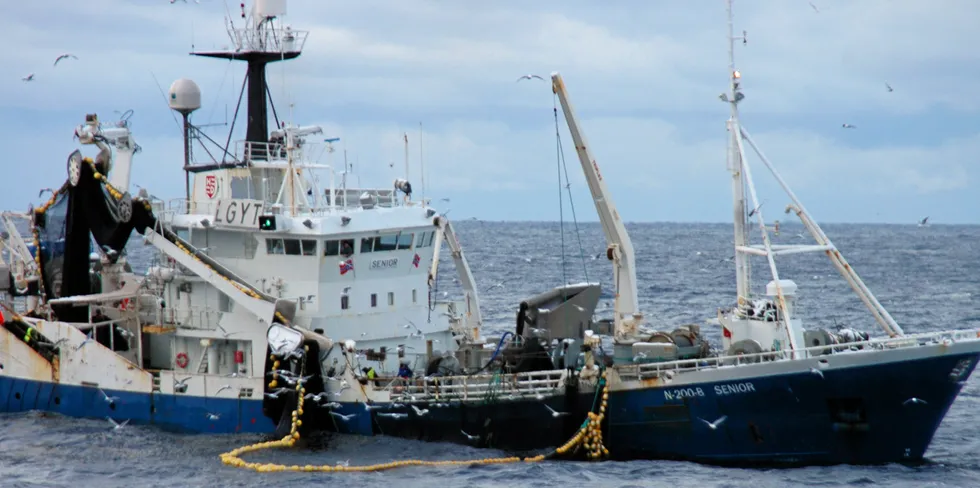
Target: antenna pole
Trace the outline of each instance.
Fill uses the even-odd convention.
[[[421,182],[422,192],[422,200],[423,206],[425,203],[425,193],[426,189],[425,184],[425,172],[423,155],[422,136],[423,130],[421,120],[419,123],[420,138],[419,141],[420,163]]]
[[[732,0],[727,0],[728,39],[729,49],[729,75],[730,83],[728,93],[721,98],[729,103],[731,112],[728,124],[729,139],[728,148],[728,168],[732,176],[734,231],[734,244],[736,249],[734,257],[736,271],[737,303],[742,304],[751,298],[751,270],[749,256],[737,250],[748,245],[746,204],[743,174],[743,165],[737,139],[740,135],[740,126],[737,105],[742,96],[739,86],[740,74],[735,68],[734,53],[735,40],[733,22]],[[746,37],[742,35],[743,42]]]
[[[408,143],[407,132],[403,133],[404,141],[404,153],[405,175],[405,179],[408,180],[409,178],[409,152]]]
[[[187,204],[185,204],[186,212],[190,214],[190,206],[189,204],[191,200],[190,183],[190,136],[191,126],[189,122],[189,113],[183,111],[182,115],[183,119],[184,145],[184,160],[185,182],[185,196]]]

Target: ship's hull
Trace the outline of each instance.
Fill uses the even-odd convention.
[[[680,459],[712,464],[761,465],[876,464],[892,462],[921,462],[937,428],[978,362],[977,351],[958,354],[942,354],[898,361],[821,369],[821,375],[806,369],[795,373],[732,377],[725,381],[695,383],[665,388],[638,388],[610,394],[606,442],[614,459]],[[708,424],[725,417],[714,429]]]
[[[978,342],[973,341],[950,346],[930,345],[897,350],[835,355],[796,361],[783,361],[678,374],[677,380],[664,384],[654,380],[612,380],[603,437],[613,459],[679,459],[711,464],[764,465],[870,464],[921,461],[937,428],[979,360]],[[574,434],[596,401],[595,391],[572,389],[558,396],[445,404],[437,401],[415,405],[428,411],[420,416],[412,406],[377,403],[369,410],[361,402],[347,402],[329,407],[309,400],[303,414],[304,431],[320,430],[368,436],[381,435],[517,451],[547,449],[564,443]],[[277,423],[263,414],[261,399],[208,398],[170,394],[105,391],[118,398],[110,405],[97,387],[63,385],[0,376],[0,411],[42,410],[75,417],[129,419],[134,423],[154,424],[170,430],[197,433],[274,433]],[[555,416],[543,404],[567,415]],[[820,375],[810,370],[810,363],[819,366]],[[714,429],[707,424],[725,417]]]
[[[227,434],[232,433],[273,433],[276,425],[262,413],[262,400],[228,398],[200,397],[196,396],[109,390],[101,390],[97,386],[70,385],[34,380],[21,379],[0,375],[0,412],[7,413],[33,410],[56,413],[71,417],[99,419],[111,418],[120,423],[128,419],[131,424],[152,424],[170,431],[189,433]],[[102,391],[110,397],[117,397],[111,402],[107,401]]]

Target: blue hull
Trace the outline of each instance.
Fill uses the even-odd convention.
[[[103,419],[110,417],[119,422],[129,419],[132,424],[153,424],[166,430],[178,432],[223,434],[228,433],[272,433],[276,425],[262,413],[262,400],[246,399],[219,399],[180,395],[151,394],[109,390],[104,390],[107,395],[118,398],[111,403],[107,402],[97,387],[65,385],[0,376],[0,412],[18,412],[32,410],[53,412],[72,417]],[[213,421],[208,414],[219,415]]]
[[[939,425],[977,363],[978,355],[974,353],[830,370],[823,377],[810,373],[801,373],[755,377],[720,383],[700,383],[689,388],[652,388],[615,392],[610,395],[606,443],[614,459],[679,459],[713,464],[770,465],[872,464],[921,461]],[[723,417],[727,418],[714,429],[707,424]],[[923,399],[926,403],[907,401],[913,397]]]

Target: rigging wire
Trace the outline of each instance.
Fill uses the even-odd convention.
[[[578,224],[573,200],[570,189],[570,181],[568,175],[567,166],[560,137],[560,133],[558,130],[557,107],[557,95],[553,95],[553,102],[554,106],[553,110],[556,128],[556,134],[558,141],[560,163],[563,170],[566,184],[565,188],[568,195],[576,237],[578,244],[580,257],[586,282],[589,282],[587,262],[585,258],[584,249],[581,239],[581,233]]]
[[[557,105],[554,105],[553,110],[554,111],[556,135],[556,162],[558,173],[558,194],[560,218],[561,252],[562,286],[568,284],[566,268],[565,252],[564,231],[563,203],[562,186],[562,154],[561,143],[557,118]]]

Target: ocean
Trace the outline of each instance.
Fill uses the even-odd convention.
[[[376,473],[260,473],[224,466],[218,455],[262,438],[250,435],[205,436],[171,434],[150,426],[129,426],[112,432],[107,421],[73,419],[34,412],[0,415],[0,487],[115,486],[167,487],[200,486],[304,486],[343,483],[347,488],[378,486],[588,486],[751,487],[819,486],[974,487],[980,484],[980,380],[972,376],[932,440],[925,465],[843,466],[782,469],[747,469],[721,468],[683,462],[645,461],[619,462],[560,462],[439,468],[411,467]],[[907,333],[980,327],[980,226],[829,224],[823,228],[879,300]],[[519,301],[565,282],[596,281],[610,287],[612,270],[604,255],[605,243],[598,223],[569,223],[491,222],[470,220],[454,223],[478,285],[487,336],[512,329]],[[703,324],[721,308],[732,305],[735,293],[731,224],[644,223],[627,225],[635,247],[640,304],[650,327],[669,330],[681,324],[698,323],[715,345],[721,343],[718,327]],[[780,277],[798,282],[800,299],[797,314],[808,328],[843,325],[883,335],[871,315],[822,253],[777,257]],[[368,464],[399,459],[469,459],[501,456],[505,453],[453,445],[376,437],[333,436],[322,446],[250,454],[248,460],[298,464]],[[437,293],[459,294],[448,249],[444,249]],[[773,243],[813,243],[799,225],[784,225]],[[764,258],[753,258],[753,290],[760,294],[771,274]],[[135,238],[128,248],[135,270],[145,269],[150,249]],[[600,317],[609,316],[612,288],[606,289],[598,308]]]

